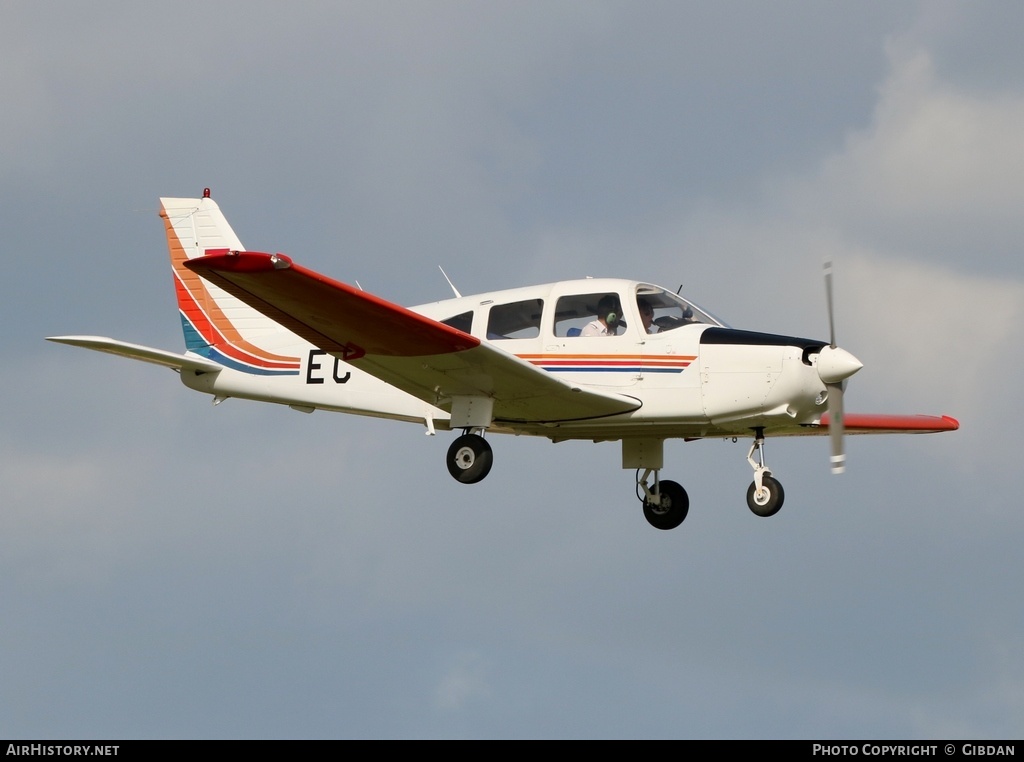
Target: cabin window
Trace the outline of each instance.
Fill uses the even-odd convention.
[[[495,340],[514,339],[527,339],[539,337],[540,331],[540,324],[543,305],[543,299],[531,299],[503,305],[496,305],[491,307],[488,319],[487,338]]]
[[[468,311],[441,321],[441,323],[466,333],[471,333],[473,313],[472,311]]]
[[[616,335],[624,333],[626,322],[623,318],[620,301],[617,294],[606,292],[564,296],[557,301],[554,325],[554,332],[557,337],[574,337],[586,334],[588,326],[598,321],[599,326],[594,326],[591,330],[605,331],[605,324],[613,329]],[[600,324],[600,318],[604,318],[604,324]]]

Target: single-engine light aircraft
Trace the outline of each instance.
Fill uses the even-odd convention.
[[[732,329],[693,303],[664,288],[639,281],[589,278],[493,292],[457,297],[408,309],[303,267],[284,254],[246,251],[207,189],[200,199],[165,198],[160,200],[187,352],[180,354],[98,336],[50,336],[52,340],[173,368],[187,387],[212,395],[216,404],[230,397],[284,404],[303,412],[326,410],[420,423],[431,436],[438,430],[460,432],[447,451],[447,471],[462,484],[479,483],[491,470],[493,454],[485,434],[533,435],[551,440],[621,441],[622,468],[635,470],[637,495],[648,523],[659,529],[675,529],[687,516],[690,500],[680,484],[660,479],[665,439],[751,438],[747,459],[754,473],[745,497],[752,513],[770,517],[782,507],[785,492],[764,461],[764,441],[767,436],[830,435],[832,471],[844,469],[843,433],[925,433],[957,430],[959,423],[949,416],[843,414],[843,386],[863,365],[835,342],[830,265],[826,265],[825,282],[831,337],[828,341]]]

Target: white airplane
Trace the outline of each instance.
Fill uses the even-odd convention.
[[[472,485],[487,476],[494,456],[484,434],[501,433],[544,437],[552,440],[622,441],[622,468],[636,470],[637,495],[650,525],[671,530],[686,518],[690,501],[679,483],[660,479],[665,439],[752,438],[747,458],[755,475],[747,491],[747,505],[758,516],[772,516],[782,507],[785,492],[763,460],[766,436],[830,435],[833,472],[844,469],[843,433],[925,433],[957,430],[959,422],[947,416],[843,414],[845,381],[863,366],[852,354],[836,346],[832,316],[831,269],[825,265],[831,341],[824,341],[732,329],[689,301],[657,285],[620,279],[581,279],[468,296],[454,298],[407,309],[297,265],[286,255],[246,251],[206,189],[201,199],[163,198],[161,204],[187,352],[180,354],[96,336],[61,336],[48,339],[173,368],[187,387],[213,395],[215,405],[230,397],[285,404],[302,412],[326,410],[420,423],[431,436],[439,429],[460,432],[447,451],[447,469],[457,481]]]

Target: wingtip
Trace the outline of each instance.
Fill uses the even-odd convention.
[[[273,254],[251,251],[235,251],[224,249],[209,250],[202,256],[184,261],[184,267],[196,272],[213,271],[248,273],[266,272],[291,268],[293,263],[290,257],[281,253]]]
[[[85,346],[89,344],[100,342],[109,342],[114,341],[107,337],[91,335],[63,335],[59,336],[53,336],[43,337],[46,341],[75,346]]]

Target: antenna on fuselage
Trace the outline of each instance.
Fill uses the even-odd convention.
[[[447,275],[442,266],[438,265],[439,269],[453,291],[456,298],[461,298],[462,295],[455,286],[451,280]]]

